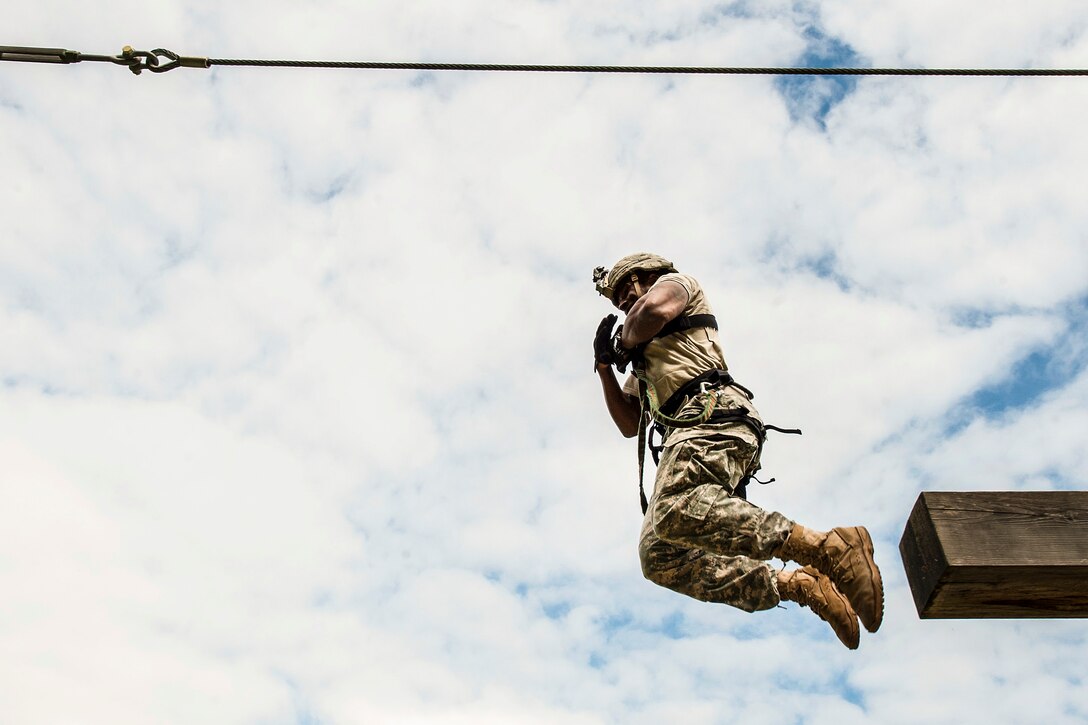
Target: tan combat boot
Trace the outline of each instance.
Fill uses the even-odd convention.
[[[776,555],[781,559],[811,566],[829,577],[840,592],[846,596],[866,629],[871,632],[877,631],[882,621],[884,605],[881,575],[873,558],[873,547],[870,535],[864,527],[852,527],[836,528],[829,532],[820,532],[795,524],[785,542]]]
[[[830,579],[811,567],[788,572],[778,572],[778,591],[782,599],[795,602],[804,607],[808,607],[823,620],[828,622],[841,642],[850,649],[857,649],[859,645],[859,629],[857,615],[846,598],[837,590]]]

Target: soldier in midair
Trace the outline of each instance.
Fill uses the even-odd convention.
[[[870,633],[879,629],[883,614],[883,588],[869,532],[862,526],[836,528],[826,532],[809,529],[777,512],[764,510],[746,500],[746,485],[758,468],[766,431],[776,427],[766,425],[753,405],[751,393],[730,376],[718,336],[717,321],[699,283],[691,276],[679,273],[670,261],[655,254],[637,253],[622,258],[608,270],[599,267],[594,273],[595,288],[626,316],[614,334],[615,314],[602,319],[594,343],[595,366],[611,418],[625,437],[640,437],[640,470],[647,425],[663,437],[660,446],[649,443],[659,461],[654,488],[648,502],[643,495],[644,519],[640,536],[639,552],[644,576],[655,583],[699,600],[725,603],[749,612],[773,608],[783,599],[808,607],[828,623],[845,646],[855,650],[859,643],[858,619]],[[803,565],[799,568],[775,570],[767,562],[774,558]],[[630,363],[633,371],[622,386],[611,368],[624,372]]]

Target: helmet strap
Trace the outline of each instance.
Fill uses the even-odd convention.
[[[632,282],[637,298],[641,298],[643,294],[642,290],[638,276],[636,272],[632,272],[630,278]]]

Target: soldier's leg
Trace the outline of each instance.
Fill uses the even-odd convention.
[[[648,515],[656,535],[664,541],[683,548],[695,549],[726,556],[742,556],[760,560],[772,559],[787,539],[794,523],[780,513],[767,511],[739,497],[732,495],[755,455],[755,447],[742,440],[720,437],[693,439],[676,443],[665,450],[660,461],[654,494]]]
[[[872,556],[872,543],[863,527],[836,529],[829,533],[811,531],[776,512],[768,512],[732,494],[753,458],[756,449],[742,441],[725,438],[702,438],[679,442],[664,451],[659,467],[655,490],[643,528],[643,567],[649,579],[700,599],[727,581],[736,580],[731,597],[741,601],[762,591],[766,602],[771,598],[762,587],[773,589],[776,601],[781,596],[809,607],[832,625],[842,642],[853,649],[857,646],[856,615],[870,632],[879,628],[883,607],[882,584]],[[779,573],[768,586],[756,574],[762,561],[775,557],[817,566],[815,570]],[[712,581],[711,587],[698,583]]]
[[[836,528],[828,532],[816,531],[795,523],[785,542],[774,554],[781,559],[808,565],[828,576],[848,599],[868,631],[875,633],[882,623],[884,604],[882,578],[874,559],[873,543],[868,531],[862,526]]]
[[[650,519],[646,516],[641,534],[640,555],[644,576],[654,583],[702,601],[724,603],[748,612],[773,608],[782,600],[790,600],[810,609],[830,625],[842,643],[853,650],[858,647],[858,621],[855,612],[829,579],[814,569],[773,572],[768,564],[741,556],[731,557],[694,549],[688,549],[664,542],[655,535]]]
[[[748,612],[773,608],[780,600],[776,584],[776,575],[766,563],[741,556],[726,556],[695,549],[688,549],[662,541],[654,532],[650,517],[646,516],[640,538],[639,552],[644,577],[661,586],[702,601],[728,604]]]

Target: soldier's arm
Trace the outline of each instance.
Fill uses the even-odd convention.
[[[623,392],[610,365],[598,364],[596,370],[601,382],[608,411],[618,429],[624,437],[629,438],[637,435],[641,409],[637,398],[632,397]]]
[[[659,282],[649,289],[638,301],[633,304],[624,321],[621,341],[625,348],[632,349],[650,340],[669,322],[680,315],[688,303],[689,295],[686,289],[680,284],[673,281],[665,280]]]

